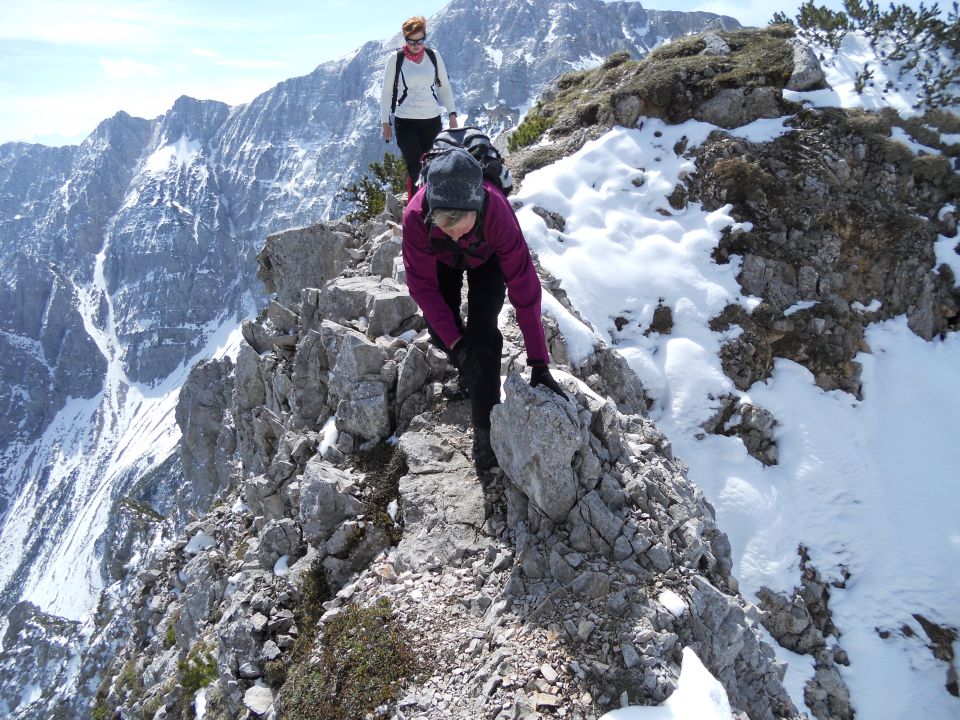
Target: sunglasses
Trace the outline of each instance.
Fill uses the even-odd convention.
[[[409,45],[421,45],[425,44],[427,38],[424,35],[422,38],[416,39],[411,38],[407,37],[404,37],[404,41]]]

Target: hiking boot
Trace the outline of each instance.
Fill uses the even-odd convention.
[[[497,459],[492,447],[490,439],[490,429],[475,428],[474,432],[473,449],[474,464],[476,472],[480,475],[490,472],[493,468],[497,466]]]

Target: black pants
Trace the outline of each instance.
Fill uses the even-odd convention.
[[[495,256],[476,269],[456,269],[438,262],[437,271],[440,291],[446,303],[451,309],[464,336],[477,356],[481,366],[480,380],[471,395],[471,414],[474,427],[489,429],[491,409],[500,401],[500,372],[503,337],[498,328],[498,317],[505,300],[505,283],[497,258]],[[467,281],[467,320],[465,330],[460,314],[461,294],[465,272]],[[433,330],[428,327],[430,334],[441,348],[447,348]]]
[[[421,165],[420,160],[423,154],[431,148],[435,139],[442,129],[441,116],[428,119],[409,119],[394,117],[396,141],[405,161],[408,175],[414,184],[418,182]]]

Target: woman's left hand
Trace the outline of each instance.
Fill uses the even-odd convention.
[[[546,364],[539,364],[532,367],[530,384],[533,388],[541,385],[549,389],[565,400],[569,398],[563,391],[551,374]]]

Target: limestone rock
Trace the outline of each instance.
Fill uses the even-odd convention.
[[[344,234],[326,225],[313,225],[308,227],[288,230],[268,236],[261,252],[257,256],[258,268],[257,275],[270,293],[275,293],[278,302],[285,306],[300,300],[301,289],[309,287],[318,288],[341,273],[347,266],[350,259],[347,250],[348,240]]]
[[[793,60],[794,68],[785,88],[795,91],[804,91],[817,88],[823,84],[825,76],[816,55],[810,47],[798,39],[792,41],[794,49]]]
[[[736,128],[762,118],[775,118],[781,115],[777,102],[777,94],[773,89],[760,87],[749,90],[742,88],[731,88],[721,90],[697,107],[693,113],[695,119],[705,122],[709,122],[724,128]]]
[[[355,516],[361,512],[362,504],[352,493],[355,487],[355,481],[346,473],[331,466],[315,455],[307,464],[300,482],[300,504],[298,516],[302,527],[304,540],[314,545],[324,541],[346,520]]]
[[[491,441],[500,465],[511,479],[544,514],[556,523],[563,524],[577,500],[579,484],[571,466],[574,455],[581,446],[581,430],[579,418],[570,406],[558,398],[549,390],[538,390],[529,386],[519,374],[511,374],[505,382],[506,402],[494,407],[491,417]]]

